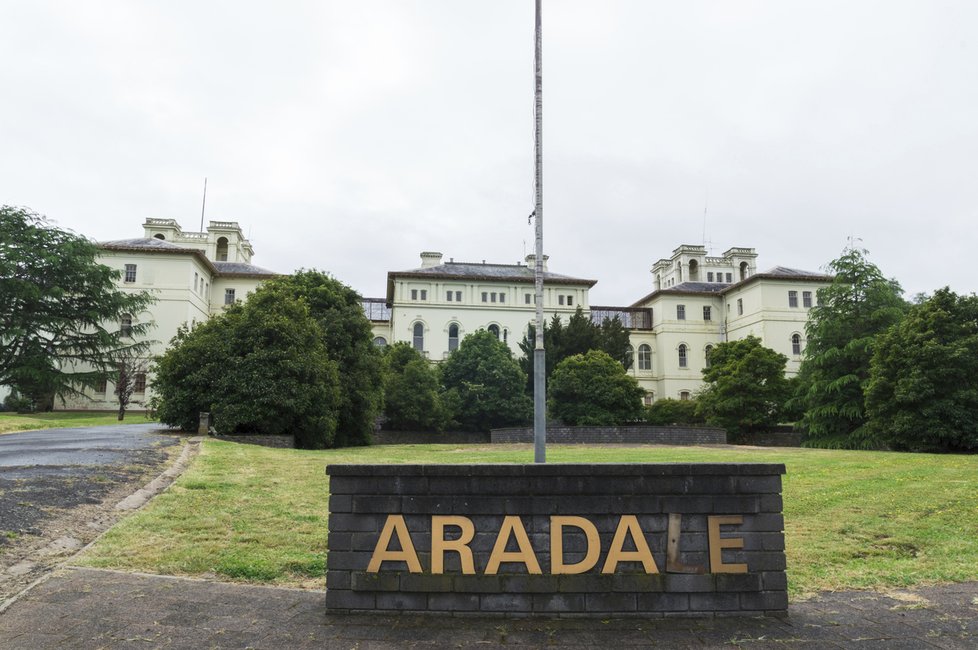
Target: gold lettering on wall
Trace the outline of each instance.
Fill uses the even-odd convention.
[[[468,547],[475,535],[475,528],[473,522],[466,516],[440,516],[434,515],[432,519],[431,558],[433,574],[442,574],[444,570],[444,553],[448,551],[457,552],[459,555],[463,574],[474,574],[475,570],[472,550]],[[459,527],[461,531],[458,540],[445,540],[445,530],[447,526]]]
[[[503,520],[484,574],[491,575],[496,574],[502,562],[513,562],[524,563],[529,574],[541,574],[542,572],[520,517],[516,516],[506,516]],[[505,550],[511,536],[515,538],[519,550],[510,552]]]
[[[551,574],[577,574],[586,572],[597,564],[600,552],[600,542],[597,529],[594,524],[582,517],[576,516],[551,516],[550,525]],[[586,553],[584,559],[574,564],[564,564],[563,559],[563,527],[574,527],[583,531],[586,539]]]
[[[641,562],[646,573],[654,574],[659,572],[643,532],[635,515],[623,515],[620,520],[605,562],[602,569],[603,574],[615,573],[619,562]],[[636,551],[624,551],[624,545],[627,535],[631,535]]]
[[[422,573],[422,568],[403,516],[394,514],[388,516],[367,568],[368,572],[377,573],[381,567],[383,561],[401,561],[406,562],[410,573]],[[391,539],[395,534],[402,550],[389,550]]]
[[[724,538],[720,536],[720,525],[738,525],[743,523],[743,517],[739,515],[718,516],[708,516],[708,532],[710,567],[710,573],[748,573],[748,565],[739,563],[725,564],[722,559],[722,548],[743,549],[744,541],[742,537],[730,537]]]

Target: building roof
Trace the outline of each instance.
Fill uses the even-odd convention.
[[[500,281],[532,284],[535,280],[533,267],[521,264],[495,264],[460,262],[449,261],[445,263],[403,271],[392,271],[388,273],[387,292],[387,305],[393,305],[395,279],[400,278],[455,280],[471,282]],[[543,275],[545,284],[593,286],[598,281],[577,278],[545,271]]]
[[[736,283],[683,282],[674,286],[663,289],[656,290],[636,301],[632,306],[637,307],[645,304],[654,297],[658,295],[722,295],[728,291],[761,279],[773,279],[820,282],[831,282],[835,277],[831,275],[781,266],[777,266],[766,271],[758,273]]]
[[[155,250],[182,251],[197,250],[178,246],[167,241],[156,238],[133,238],[127,239],[102,242],[98,245],[102,247],[117,250],[137,250],[150,249]]]
[[[502,264],[458,262],[451,261],[442,264],[403,271],[393,271],[388,274],[390,278],[397,277],[435,278],[448,279],[527,282],[532,283],[534,279],[534,267],[521,264]],[[544,282],[554,284],[583,284],[590,287],[596,284],[596,280],[583,279],[544,271]]]
[[[176,245],[167,241],[152,237],[150,238],[137,238],[102,242],[98,245],[105,250],[166,254],[179,254],[195,256],[211,270],[216,276],[225,277],[237,277],[266,278],[280,275],[275,272],[252,264],[237,262],[216,262],[207,258],[203,250],[194,248]]]
[[[247,263],[237,262],[217,261],[212,263],[220,276],[251,277],[269,277],[279,275],[278,273],[258,266]]]

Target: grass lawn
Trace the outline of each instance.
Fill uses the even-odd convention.
[[[780,462],[787,466],[784,489],[789,589],[793,598],[821,590],[903,587],[916,584],[978,580],[978,456],[909,454],[793,449],[733,450],[682,447],[590,447],[549,446],[548,462]],[[280,450],[207,440],[196,463],[168,490],[141,511],[117,525],[80,559],[80,564],[176,575],[212,575],[224,579],[322,588],[325,571],[328,482],[323,470],[327,463],[482,463],[525,462],[532,459],[532,446],[403,445],[327,451]]]
[[[22,431],[69,427],[79,427],[114,424],[120,424],[117,418],[117,412],[110,411],[65,412],[58,411],[43,413],[21,414],[4,412],[0,414],[0,434]],[[129,424],[136,423],[144,423],[149,421],[142,412],[132,412],[126,414],[125,420],[121,423]]]

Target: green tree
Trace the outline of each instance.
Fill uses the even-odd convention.
[[[617,316],[598,325],[585,315],[580,305],[565,324],[556,313],[544,327],[544,342],[546,361],[546,377],[548,382],[557,365],[566,358],[578,354],[584,354],[591,350],[601,350],[620,362],[627,370],[630,366],[632,359],[629,353],[629,334]],[[532,394],[533,363],[533,351],[535,347],[535,325],[529,324],[528,333],[519,344],[523,356],[519,363],[528,377],[527,392]]]
[[[498,340],[493,334],[482,329],[464,338],[459,346],[442,365],[442,381],[446,390],[445,397],[449,408],[464,431],[487,431],[493,428],[525,424],[530,420],[532,413],[532,402],[524,390],[526,377],[518,362],[514,360],[508,346]]]
[[[387,427],[396,430],[441,431],[450,418],[441,396],[438,368],[429,363],[407,342],[399,342],[387,347],[384,353],[385,369],[384,413],[387,419]]]
[[[340,409],[339,375],[336,362],[330,359],[320,326],[305,303],[280,292],[257,290],[244,305],[233,305],[223,313],[191,329],[181,328],[169,349],[156,362],[152,407],[162,422],[189,430],[195,430],[199,411],[212,412],[215,428],[222,433],[294,434],[297,447],[317,449],[336,445],[335,435]]]
[[[616,425],[641,419],[643,390],[634,378],[628,375],[623,365],[601,350],[591,350],[583,354],[578,354],[566,358],[557,365],[548,386],[548,408],[550,415],[569,425]]]
[[[866,411],[874,438],[894,449],[917,451],[978,451],[978,295],[960,296],[945,287],[931,297],[912,307],[900,323],[880,334],[876,343],[866,395]]]
[[[133,325],[130,331],[137,339],[128,338],[117,326],[124,316],[142,314],[155,299],[148,293],[124,291],[116,286],[121,272],[98,263],[99,249],[97,244],[77,235],[54,227],[43,217],[27,209],[4,206],[0,208],[0,385],[9,385],[39,403],[51,403],[54,396],[78,395],[84,386],[93,386],[111,370],[112,357],[124,351],[138,352],[148,349],[149,341],[141,340],[153,323],[148,321]]]
[[[828,266],[835,276],[832,284],[818,291],[818,304],[811,309],[807,326],[807,346],[800,370],[796,405],[805,413],[800,426],[809,433],[809,445],[834,447],[866,447],[874,444],[864,427],[867,418],[864,410],[865,391],[869,380],[870,364],[877,335],[900,320],[906,308],[899,283],[884,277],[877,266],[867,260],[867,251],[849,248]]]
[[[324,342],[330,358],[336,363],[340,374],[340,403],[334,446],[340,447],[369,444],[383,401],[383,365],[380,352],[372,342],[371,326],[363,311],[361,298],[354,290],[325,273],[314,270],[302,270],[290,276],[283,276],[267,282],[256,292],[280,293],[307,304],[311,314],[320,323]]]
[[[789,385],[784,375],[787,357],[762,345],[761,340],[753,335],[744,339],[720,343],[713,350],[710,357],[710,366],[702,371],[705,385],[697,397],[697,412],[708,424],[720,427],[735,435],[767,430],[778,424],[780,415],[789,396]]]
[[[706,423],[703,417],[697,414],[697,405],[696,400],[680,400],[669,398],[664,398],[655,401],[651,406],[645,407],[644,419],[649,424],[655,426],[682,425],[693,425]]]

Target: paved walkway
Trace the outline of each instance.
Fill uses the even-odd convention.
[[[33,588],[0,615],[0,648],[40,650],[46,648],[195,648],[327,648],[546,647],[613,648],[618,646],[688,648],[978,648],[978,582],[882,595],[867,591],[829,594],[791,606],[787,618],[643,619],[500,619],[326,614],[323,592],[243,586],[222,583],[68,567]]]

